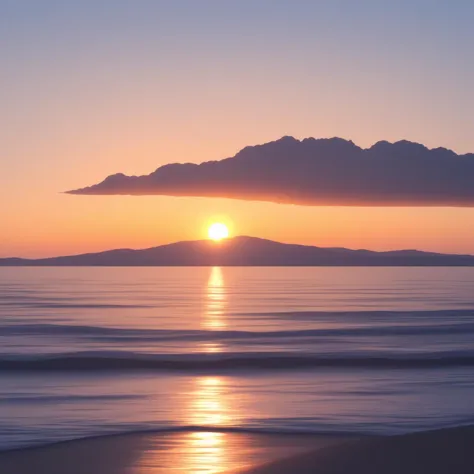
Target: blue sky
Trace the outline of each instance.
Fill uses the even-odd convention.
[[[284,135],[324,137],[341,136],[366,147],[379,140],[409,139],[432,147],[443,146],[461,153],[474,151],[473,117],[474,103],[474,1],[363,1],[173,0],[166,1],[80,0],[0,0],[0,56],[2,60],[0,125],[3,137],[0,158],[0,199],[11,202],[7,209],[0,209],[0,217],[10,230],[0,238],[2,253],[43,251],[50,234],[38,232],[38,222],[28,227],[23,220],[34,205],[42,225],[57,232],[71,245],[86,249],[112,245],[111,239],[98,241],[86,236],[74,240],[71,235],[97,203],[79,198],[65,198],[57,192],[91,184],[116,171],[144,175],[164,163],[178,161],[198,162],[230,156],[243,147],[276,139]],[[156,202],[156,219],[167,220],[166,209],[185,212],[176,201],[159,198],[144,205],[147,213]],[[130,245],[151,243],[153,229],[146,228],[146,215],[140,204],[127,204],[134,216],[144,212],[139,233],[147,239],[131,238]],[[450,236],[451,248],[469,250],[467,231],[459,229],[457,240]],[[440,222],[451,227],[459,215],[446,210],[437,215]],[[412,234],[421,238],[422,230],[415,230],[421,216],[414,216]],[[217,212],[233,213],[227,204],[216,202]],[[369,238],[366,246],[384,247],[384,242]],[[158,234],[157,241],[166,241],[179,235]],[[319,235],[314,233],[304,239],[317,244]],[[101,235],[117,231],[111,223]],[[301,231],[287,239],[302,240]],[[111,215],[118,201],[109,201]],[[25,239],[20,246],[18,233]]]

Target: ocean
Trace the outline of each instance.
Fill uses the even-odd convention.
[[[162,268],[5,268],[0,268],[0,450],[92,436],[145,431],[184,432],[209,429],[224,432],[354,434],[394,434],[474,423],[474,268]]]

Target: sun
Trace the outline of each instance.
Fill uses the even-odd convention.
[[[229,232],[228,228],[225,224],[221,223],[213,223],[208,229],[208,234],[209,238],[215,241],[219,241],[223,239],[228,238],[229,234]]]

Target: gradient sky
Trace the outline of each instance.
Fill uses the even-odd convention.
[[[232,156],[241,148],[291,135],[298,138],[340,136],[367,148],[376,141],[407,139],[431,147],[444,146],[459,153],[474,152],[474,3],[470,1],[404,0],[397,1],[199,0],[0,0],[0,56],[2,60],[0,107],[0,256],[34,257],[126,247],[148,247],[172,241],[203,238],[207,224],[217,217],[231,223],[233,233],[325,246],[382,249],[405,248],[474,253],[474,209],[426,208],[322,208],[199,198],[95,196],[69,196],[59,192],[98,182],[111,173],[147,174],[166,162],[198,162]]]

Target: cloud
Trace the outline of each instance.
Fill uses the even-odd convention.
[[[233,157],[217,161],[211,161],[200,164],[168,164],[145,176],[111,175],[101,182],[92,186],[67,192],[79,195],[151,195],[215,197],[304,205],[347,206],[474,206],[474,154],[458,155],[452,151],[443,148],[429,149],[420,144],[404,141],[393,143],[382,141],[367,149],[360,148],[352,142],[338,138],[324,139],[307,138],[301,141],[291,137],[284,137],[279,140],[261,145],[246,147]]]

